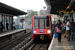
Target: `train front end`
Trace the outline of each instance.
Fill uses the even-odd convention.
[[[50,15],[46,15],[44,16],[33,16],[32,19],[32,39],[35,40],[41,39],[42,40],[52,39],[52,30],[51,17]]]

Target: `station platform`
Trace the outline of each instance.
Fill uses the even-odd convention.
[[[49,50],[75,50],[75,41],[69,40],[71,41],[67,41],[66,37],[65,39],[63,34],[62,33],[62,37],[61,42],[58,43],[58,42],[57,38],[54,38],[54,36],[48,49]]]
[[[8,35],[13,34],[16,32],[18,32],[26,29],[15,29],[17,30],[12,30],[1,33],[0,32],[0,37]]]

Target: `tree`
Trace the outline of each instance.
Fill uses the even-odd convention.
[[[38,15],[38,11],[32,11],[30,15],[29,13],[29,16],[26,16],[30,19],[28,19],[28,23],[30,23],[31,25],[32,21],[32,16],[37,15]]]
[[[38,12],[36,11],[32,11],[30,15],[27,17],[32,17],[34,15],[38,15]]]

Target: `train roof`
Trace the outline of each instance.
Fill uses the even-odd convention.
[[[37,16],[52,16],[50,15],[34,15],[34,17]]]

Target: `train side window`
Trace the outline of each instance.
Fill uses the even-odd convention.
[[[49,18],[47,18],[46,21],[46,28],[50,28]]]
[[[38,29],[38,19],[34,19],[34,29]]]

